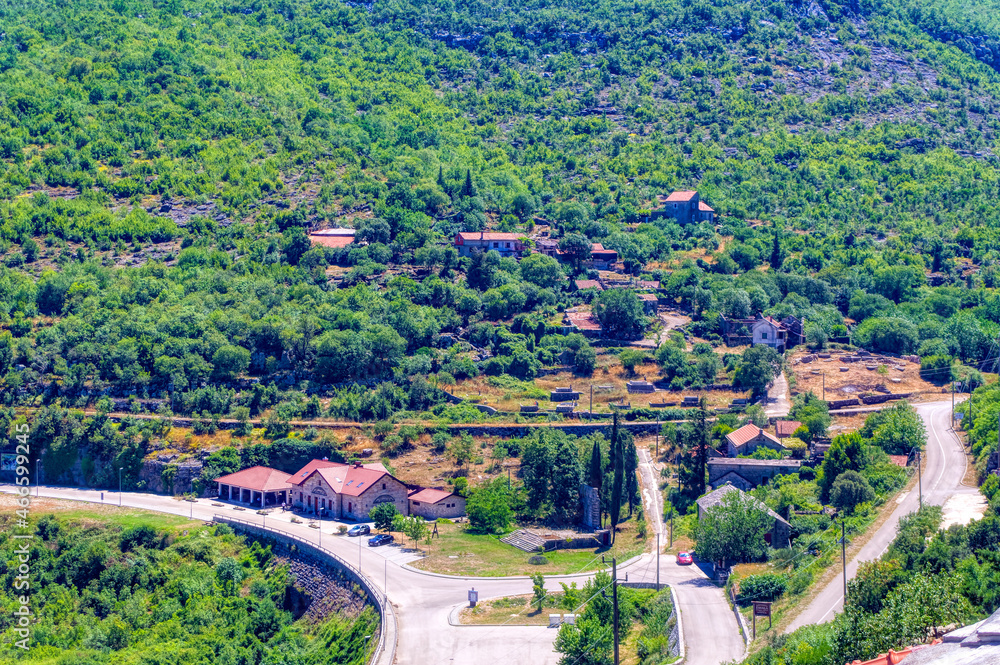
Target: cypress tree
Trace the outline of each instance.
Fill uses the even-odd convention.
[[[638,498],[638,481],[637,470],[638,460],[637,451],[634,440],[631,436],[625,436],[626,441],[623,446],[624,452],[624,468],[626,491],[629,508],[629,517],[632,517]]]
[[[780,269],[782,262],[782,250],[779,237],[779,230],[775,224],[773,231],[773,246],[770,261],[770,265],[772,269],[776,270]]]
[[[612,455],[614,470],[612,492],[609,511],[612,534],[612,544],[616,537],[616,528],[619,521],[621,509],[625,465],[623,455],[623,447],[618,429],[618,416],[615,412],[613,426]]]
[[[590,486],[600,490],[603,476],[603,472],[600,447],[596,438],[592,447],[592,451],[589,465],[588,480]]]
[[[443,191],[447,192],[446,182],[443,176],[443,167],[439,165],[439,172],[437,178],[437,184]]]
[[[471,176],[471,171],[467,169],[466,174],[465,180],[461,192],[462,198],[474,196],[475,192]]]

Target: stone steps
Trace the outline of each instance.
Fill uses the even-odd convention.
[[[532,552],[541,551],[544,547],[545,541],[540,537],[524,530],[519,530],[501,539],[500,541],[527,552]]]

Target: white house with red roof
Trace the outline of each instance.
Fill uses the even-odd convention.
[[[409,493],[409,511],[411,515],[415,515],[431,520],[435,520],[439,518],[452,518],[464,515],[466,511],[466,502],[464,497],[446,490],[434,488],[411,487]]]
[[[264,507],[286,502],[288,498],[289,482],[290,474],[271,468],[260,466],[255,466],[235,473],[224,475],[216,479],[218,490],[218,495],[220,499]]]
[[[474,250],[485,252],[493,250],[498,252],[502,256],[517,256],[524,250],[523,234],[483,231],[476,232],[461,232],[456,235],[454,244],[460,256],[471,256]]]
[[[779,451],[786,450],[777,437],[751,423],[742,427],[729,433],[725,437],[727,448],[726,452],[729,457],[736,457],[740,455],[751,455],[760,445]]]
[[[369,511],[376,505],[384,503],[393,503],[401,514],[409,514],[408,487],[392,475],[380,464],[347,464],[322,460],[314,460],[289,477],[290,500],[293,506],[307,513],[336,519],[367,520]]]
[[[780,352],[784,351],[788,343],[788,329],[780,322],[768,316],[759,316],[750,327],[753,345],[757,345],[762,344],[771,347]]]

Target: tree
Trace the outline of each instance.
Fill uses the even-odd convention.
[[[833,484],[839,475],[847,470],[859,471],[864,468],[866,457],[863,440],[860,432],[852,432],[834,437],[831,446],[825,455],[821,468],[822,473],[819,482],[822,499],[828,500]]]
[[[467,168],[464,182],[459,195],[463,198],[467,198],[472,197],[476,194],[471,175],[471,171]]]
[[[559,286],[565,278],[557,260],[544,254],[535,253],[523,258],[520,262],[521,277],[541,288],[551,288]]]
[[[909,320],[897,317],[891,317],[879,318],[868,318],[855,328],[852,335],[853,342],[859,346],[874,351],[878,351],[905,354],[915,351],[919,343],[919,336],[916,326]]]
[[[394,503],[390,502],[386,502],[375,505],[369,512],[369,517],[374,523],[375,528],[380,531],[388,531],[392,529],[394,524],[394,520],[399,513]]]
[[[216,564],[215,573],[218,581],[224,592],[230,595],[234,594],[237,588],[243,579],[243,568],[237,560],[231,557],[225,557]]]
[[[600,292],[593,304],[593,312],[601,326],[603,334],[614,339],[632,339],[641,337],[646,327],[647,321],[642,304],[637,295],[634,291],[623,289],[613,289]]]
[[[619,360],[629,376],[635,376],[635,368],[642,363],[647,356],[644,352],[634,349],[626,349],[619,354]]]
[[[768,550],[765,535],[772,529],[773,519],[764,505],[733,487],[718,504],[709,507],[702,515],[696,529],[697,552],[702,559],[708,561],[720,561],[724,563],[754,561],[762,559]]]
[[[865,477],[855,471],[849,470],[840,474],[833,483],[830,493],[830,503],[841,511],[852,512],[856,506],[862,503],[871,502],[875,497],[875,493]]]
[[[513,518],[510,493],[507,487],[507,480],[503,478],[497,478],[472,491],[467,501],[466,508],[471,528],[477,532],[499,534],[504,532],[508,529]]]
[[[582,470],[576,445],[568,438],[564,438],[560,444],[555,455],[551,484],[551,497],[555,516],[558,521],[564,523],[575,521],[579,511]]]
[[[545,583],[544,576],[540,573],[531,575],[533,597],[532,598],[532,604],[535,608],[537,614],[542,611],[547,594],[545,587]]]
[[[521,459],[521,475],[527,494],[527,506],[532,513],[538,514],[549,500],[549,488],[552,478],[555,461],[555,454],[553,446],[546,433],[540,432],[535,436],[528,439],[524,444]]]
[[[580,268],[583,262],[590,258],[591,254],[592,243],[584,236],[578,233],[570,233],[560,240],[559,247],[569,258],[576,269]]]
[[[425,538],[430,531],[428,524],[422,517],[412,515],[404,518],[401,531],[407,536],[413,540],[415,549],[417,544],[421,539]]]
[[[616,528],[620,518],[625,467],[624,454],[618,422],[618,416],[617,411],[613,417],[613,422],[611,448],[611,455],[613,467],[613,480],[609,512],[612,535],[612,543],[614,543],[616,535]]]
[[[227,345],[223,345],[217,349],[212,358],[212,363],[215,368],[215,372],[218,377],[227,380],[231,380],[248,369],[250,365],[251,355],[249,350],[239,346]]]
[[[776,224],[773,228],[773,235],[772,250],[769,263],[772,270],[779,270],[783,262],[783,254],[780,239],[780,231]]]
[[[825,437],[832,420],[829,414],[829,405],[810,391],[798,395],[793,398],[793,402],[789,418],[800,421],[808,433],[804,439],[810,441],[815,437]]]
[[[574,370],[577,375],[588,376],[592,375],[596,367],[597,358],[594,349],[588,344],[584,344],[578,349],[574,355]]]
[[[466,466],[473,458],[474,453],[473,448],[473,441],[470,436],[465,435],[453,440],[447,451],[454,461],[457,467],[461,468]]]
[[[871,414],[860,431],[862,437],[870,439],[872,444],[882,449],[888,454],[905,455],[915,448],[921,450],[926,446],[927,434],[923,421],[908,402],[899,402],[890,407]]]
[[[766,393],[768,387],[780,371],[782,362],[781,357],[773,348],[765,345],[756,345],[745,350],[734,378],[734,383],[743,389],[752,391],[754,397],[760,397]]]
[[[629,516],[631,519],[635,507],[639,501],[638,474],[637,476],[638,459],[637,450],[631,433],[625,432],[625,437],[623,454],[624,460],[625,487],[629,508]]]
[[[599,490],[601,486],[601,482],[603,475],[603,466],[601,456],[601,449],[598,441],[595,437],[592,447],[590,460],[588,470],[588,482],[590,486]]]

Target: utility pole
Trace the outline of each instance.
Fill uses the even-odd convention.
[[[590,402],[589,411],[591,418],[593,415],[593,385],[591,382],[590,387]]]
[[[951,428],[954,429],[955,419],[955,381],[953,380],[951,384],[951,391],[952,395],[951,406]]]
[[[659,460],[659,441],[660,433],[659,416],[659,412],[657,412],[656,419],[656,442],[655,446],[656,454],[656,459]]]
[[[614,646],[614,665],[620,665],[619,652],[619,612],[617,586],[618,581],[617,577],[616,558],[612,558],[613,598],[613,624]]]

